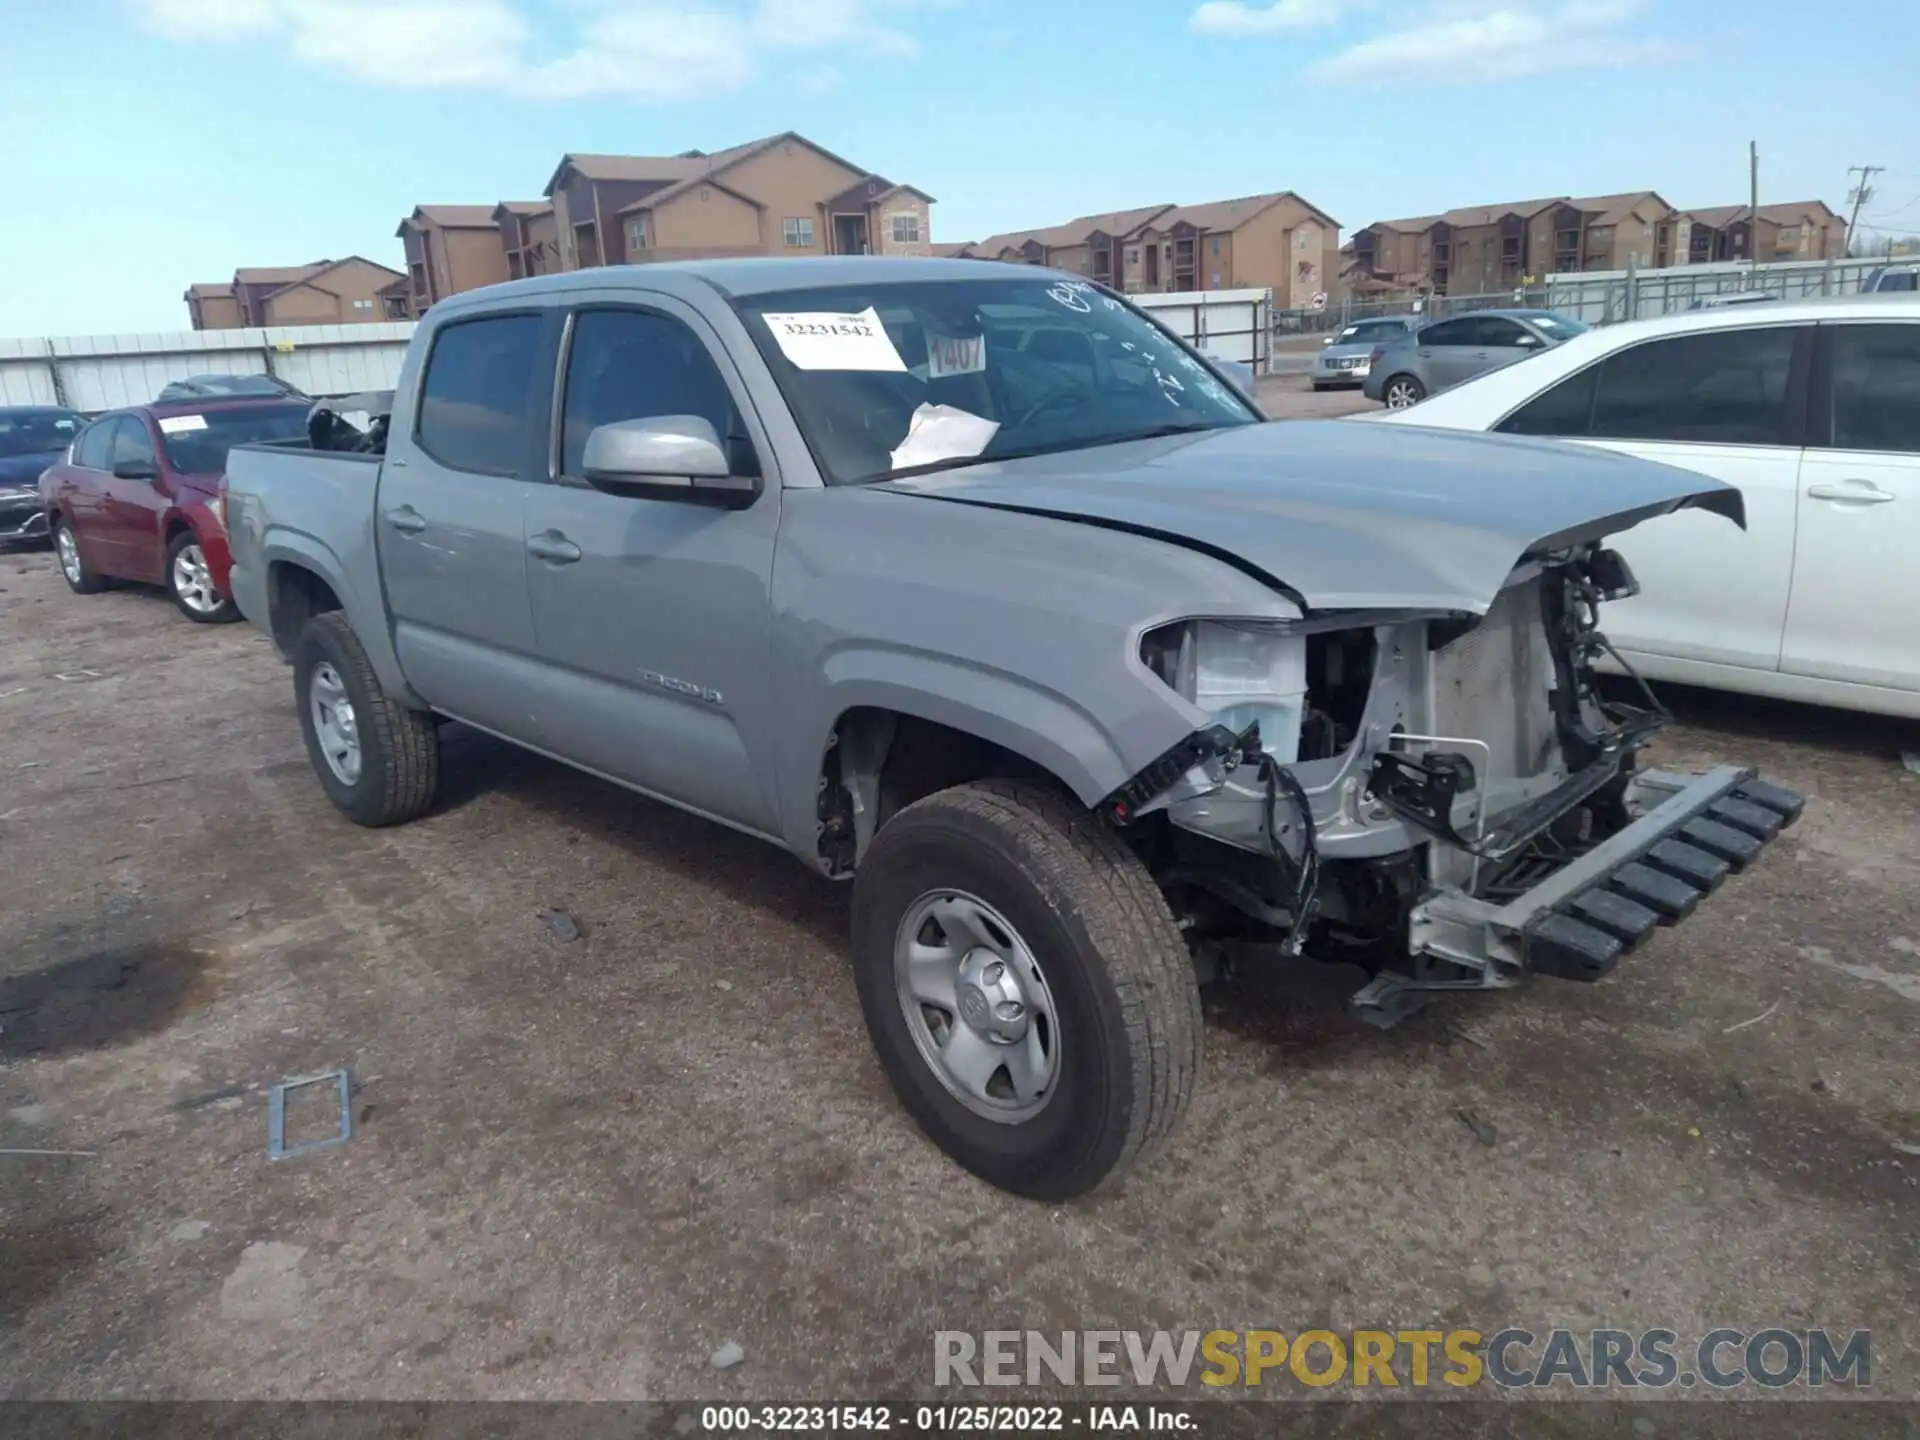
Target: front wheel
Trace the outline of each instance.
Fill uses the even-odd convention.
[[[75,593],[86,595],[96,594],[106,587],[104,580],[88,566],[80,551],[76,537],[70,524],[64,517],[56,517],[52,523],[52,536],[55,550],[63,577]]]
[[[334,610],[309,619],[296,642],[294,658],[296,699],[303,736],[317,778],[333,804],[350,819],[369,828],[393,825],[415,818],[433,803],[438,777],[438,732],[432,716],[409,708],[385,696],[366,653],[343,613]]]
[[[854,973],[869,1033],[903,1105],[930,1138],[964,1167],[999,1187],[1034,1199],[1061,1200],[1088,1193],[1119,1178],[1173,1134],[1197,1085],[1202,1039],[1199,994],[1186,947],[1159,891],[1142,865],[1103,821],[1050,788],[1024,782],[990,781],[944,790],[901,811],[876,835],[854,879],[853,916]]]
[[[177,608],[193,622],[205,624],[229,623],[239,618],[237,607],[230,598],[222,597],[215,588],[204,552],[198,540],[191,532],[182,531],[169,542],[166,569],[166,587]]]
[[[1426,389],[1418,379],[1410,375],[1396,375],[1387,382],[1383,389],[1383,402],[1389,410],[1408,409],[1426,397]]]

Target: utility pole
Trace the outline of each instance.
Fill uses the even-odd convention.
[[[1870,165],[1849,167],[1849,177],[1857,173],[1860,178],[1858,185],[1850,189],[1848,197],[1852,204],[1852,210],[1848,221],[1845,238],[1845,247],[1850,253],[1859,214],[1865,203],[1872,198],[1874,192],[1869,182],[1873,174],[1883,172],[1886,167]]]
[[[1757,288],[1759,257],[1758,212],[1758,181],[1759,165],[1757,141],[1750,141],[1750,202],[1748,240],[1750,255],[1749,288]]]

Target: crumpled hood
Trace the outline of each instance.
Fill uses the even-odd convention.
[[[0,488],[11,488],[23,486],[34,486],[43,472],[58,461],[61,452],[56,451],[48,453],[20,456],[0,456]]]
[[[1315,610],[1414,608],[1485,613],[1515,566],[1526,556],[1624,530],[1648,518],[1696,504],[1745,526],[1740,491],[1695,473],[1586,447],[1511,437],[1349,424],[1342,421],[1268,423],[976,465],[881,483],[879,490],[1094,523],[1149,534],[1221,555],[1261,574]]]

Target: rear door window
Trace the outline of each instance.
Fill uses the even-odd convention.
[[[1545,390],[1495,427],[1501,433],[1540,436],[1571,437],[1588,435],[1593,403],[1600,366],[1591,366]]]
[[[1829,432],[1820,441],[1839,449],[1920,455],[1920,324],[1891,323],[1831,326]]]
[[[422,385],[415,439],[426,454],[448,468],[511,478],[523,478],[527,463],[530,411],[535,389],[534,368],[539,355],[543,318],[535,313],[488,316],[446,325],[435,336]]]
[[[1745,445],[1778,445],[1792,443],[1789,389],[1796,346],[1807,327],[1718,329],[1648,342],[1619,352],[1600,363],[1590,433],[1595,438]]]

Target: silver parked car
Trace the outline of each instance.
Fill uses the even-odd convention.
[[[1419,326],[1421,317],[1413,314],[1365,318],[1349,324],[1328,339],[1311,367],[1312,388],[1320,391],[1343,386],[1358,386],[1367,378],[1371,357],[1377,348],[1405,338]]]
[[[1548,310],[1511,309],[1481,311],[1439,320],[1373,353],[1363,391],[1368,398],[1381,401],[1390,409],[1404,409],[1441,390],[1555,346],[1589,329],[1585,324]]]

